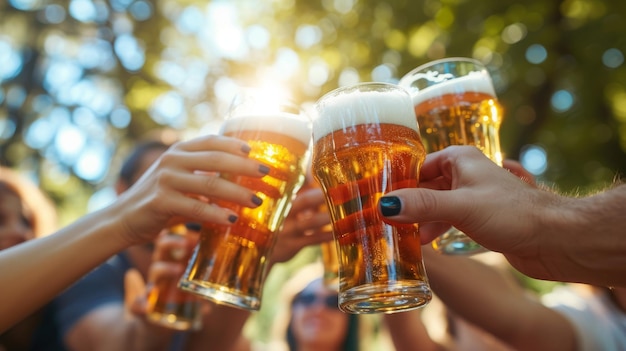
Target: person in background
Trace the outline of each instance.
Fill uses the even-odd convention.
[[[37,186],[26,180],[23,176],[8,168],[0,167],[0,252],[50,233],[55,229],[56,213],[51,201]],[[11,351],[64,350],[62,341],[59,336],[54,320],[55,308],[54,304],[48,303],[5,331],[0,333],[0,351]],[[3,285],[3,289],[9,289],[11,285]],[[4,266],[3,270],[13,269]],[[3,303],[9,302],[3,299]]]
[[[320,189],[310,189],[298,193],[282,228],[278,235],[272,254],[269,270],[276,265],[290,260],[303,248],[310,245],[314,245],[332,238],[332,233],[327,231],[328,215],[318,211],[320,205],[324,203],[324,198]],[[244,333],[245,325],[251,315],[248,311],[210,303],[208,310],[203,319],[203,330],[185,333],[184,341],[179,345],[178,350],[218,350],[247,351],[253,349],[254,340],[247,339]],[[155,262],[151,267],[151,275],[153,270],[167,273],[172,278],[180,276],[185,267],[184,262],[171,262]],[[145,314],[145,284],[139,277],[135,283],[136,288],[135,298],[130,300],[140,301],[134,305],[133,312],[138,315]],[[163,239],[157,240],[155,253],[175,249],[182,250],[181,253],[188,254],[189,247],[181,242]]]
[[[96,269],[61,295],[57,300],[60,306],[60,320],[65,341],[72,350],[139,350],[143,349],[186,350],[248,350],[249,344],[241,335],[242,329],[249,316],[247,311],[210,303],[204,316],[202,329],[198,331],[178,332],[149,323],[145,318],[145,281],[157,274],[180,276],[185,267],[183,262],[173,262],[153,261],[152,257],[167,257],[153,249],[162,250],[180,249],[183,257],[188,253],[189,245],[180,246],[162,236],[157,241],[130,247]],[[146,169],[159,162],[168,146],[158,141],[150,141],[137,146],[122,165],[116,188],[122,198],[141,177]],[[286,220],[273,261],[287,259],[309,242],[314,243],[321,239],[316,236],[303,237],[291,234],[301,230],[307,231],[316,226],[320,219],[311,215],[305,220]],[[321,193],[300,196],[295,199],[290,213],[308,212],[307,208],[318,205],[323,199]]]
[[[444,350],[443,346],[432,340],[422,321],[420,309],[379,316],[350,314],[342,312],[338,307],[338,292],[333,288],[325,286],[322,279],[323,269],[320,262],[313,262],[299,268],[286,282],[282,288],[280,299],[283,303],[273,326],[273,339],[267,346],[267,350],[278,351],[313,351],[317,350],[340,351],[395,350],[402,351],[412,350],[433,351]]]
[[[492,251],[501,252],[516,269],[533,278],[556,281],[587,283],[602,286],[626,286],[626,220],[626,185],[617,183],[603,192],[583,197],[568,197],[527,183],[491,161],[474,146],[453,146],[428,155],[421,169],[420,188],[391,191],[379,200],[380,211],[389,223],[420,223],[420,231],[423,244],[428,243],[452,225],[464,232],[477,242]]]
[[[246,158],[251,147],[239,140],[218,136],[204,136],[193,140],[176,143],[155,162],[139,181],[110,206],[82,217],[77,221],[51,235],[35,240],[31,240],[0,252],[0,266],[12,268],[0,270],[0,283],[4,302],[0,307],[0,331],[4,331],[48,302],[64,289],[115,253],[128,247],[153,240],[163,228],[179,223],[211,221],[226,224],[237,220],[236,214],[229,210],[214,206],[188,194],[192,193],[205,197],[218,197],[250,207],[256,206],[253,200],[254,193],[250,190],[206,174],[215,171],[227,171],[254,177],[263,177],[267,172],[267,166]],[[120,340],[102,340],[101,346],[110,346]]]
[[[73,285],[56,299],[59,309],[58,318],[64,340],[69,349],[74,350],[152,349],[169,343],[175,333],[165,328],[158,328],[139,318],[129,318],[125,304],[125,281],[127,273],[136,274],[146,277],[152,260],[154,242],[148,242],[131,246],[114,256]],[[115,187],[119,198],[169,149],[170,145],[159,140],[152,140],[138,144],[123,162]]]

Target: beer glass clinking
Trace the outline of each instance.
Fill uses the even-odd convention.
[[[499,130],[502,118],[502,109],[498,102],[489,72],[479,61],[467,58],[447,58],[424,64],[407,73],[398,84],[408,90],[412,97],[421,136],[428,153],[440,150],[451,145],[474,145],[493,161],[500,165],[502,164],[502,155],[500,147]],[[436,251],[448,254],[473,254],[487,251],[457,228],[452,228],[433,241],[432,245]]]
[[[386,193],[397,189],[417,186],[420,168],[425,158],[425,151],[421,141],[410,96],[403,88],[394,85],[382,83],[363,83],[337,89],[325,95],[316,102],[317,113],[313,121],[313,150],[312,171],[324,192],[333,225],[334,238],[339,249],[340,266],[339,309],[349,313],[389,313],[414,309],[430,302],[431,293],[423,263],[417,224],[391,225],[384,222],[378,211],[378,201]]]
[[[156,324],[178,330],[197,330],[201,329],[202,325],[201,302],[197,295],[180,290],[177,285],[179,276],[175,279],[165,278],[155,281],[148,292],[147,301],[147,311],[146,316],[148,320]],[[190,248],[196,242],[190,235],[188,228],[184,224],[181,224],[169,227],[167,235],[179,236]],[[187,262],[190,256],[177,257],[171,252],[169,259],[171,261]]]
[[[229,208],[238,213],[238,219],[233,225],[219,225],[203,222],[200,240],[179,286],[185,290],[193,292],[215,302],[249,310],[259,310],[263,285],[270,256],[276,240],[276,233],[281,227],[285,217],[290,208],[292,199],[304,182],[306,167],[309,161],[311,133],[311,120],[301,109],[289,103],[273,102],[272,97],[257,91],[248,91],[235,98],[222,127],[221,134],[245,140],[252,147],[249,156],[270,167],[270,173],[262,178],[254,178],[229,174],[219,174],[223,178],[254,190],[263,202],[258,208],[249,208],[222,201],[215,201],[216,205]]]

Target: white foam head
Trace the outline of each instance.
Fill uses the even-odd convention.
[[[413,101],[415,105],[419,104],[435,97],[447,94],[460,94],[466,92],[484,93],[491,96],[496,97],[495,91],[491,82],[491,79],[486,71],[476,71],[468,74],[468,75],[452,79],[446,80],[438,84],[429,86],[420,90],[413,90],[411,93],[413,97]]]
[[[263,113],[253,114],[244,114],[230,117],[223,124],[221,130],[221,134],[234,131],[249,130],[258,130],[287,135],[300,141],[306,145],[309,145],[311,138],[311,121],[305,116],[291,114],[282,112],[264,114]]]
[[[384,123],[400,125],[418,131],[417,121],[411,100],[407,92],[390,85],[388,89],[378,90],[360,91],[354,88],[338,89],[327,94],[316,103],[317,114],[313,121],[313,134],[314,142],[317,142],[320,138],[337,130],[342,130],[355,125],[362,124]]]

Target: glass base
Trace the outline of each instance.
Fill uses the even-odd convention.
[[[238,308],[250,311],[258,311],[260,308],[261,302],[259,297],[246,296],[225,287],[203,282],[199,282],[182,279],[178,283],[179,288],[185,291],[193,293],[201,297],[219,304],[227,305]]]
[[[147,314],[147,319],[151,322],[158,325],[170,328],[175,330],[182,331],[192,330],[195,331],[202,329],[202,323],[201,318],[189,319],[191,318],[182,317],[175,314],[168,314],[153,312]]]
[[[471,255],[489,251],[477,243],[461,231],[453,227],[451,229],[437,238],[432,242],[432,246],[436,251],[444,254],[457,255]]]
[[[359,286],[344,292],[339,292],[339,308],[344,312],[354,314],[389,313],[393,313],[413,310],[424,306],[431,300],[432,296],[431,291],[427,283],[420,281],[400,281],[387,284],[372,284]]]

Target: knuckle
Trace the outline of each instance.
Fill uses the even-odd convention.
[[[211,191],[219,187],[220,178],[218,176],[212,175],[207,175],[205,180],[204,183],[205,188],[209,191]]]
[[[409,197],[409,205],[412,210],[411,212],[416,214],[421,217],[429,218],[435,215],[439,212],[438,207],[438,203],[437,198],[432,191],[417,191],[414,196]]]
[[[192,216],[195,217],[200,218],[206,211],[206,206],[203,202],[199,201],[194,201],[190,211]]]

